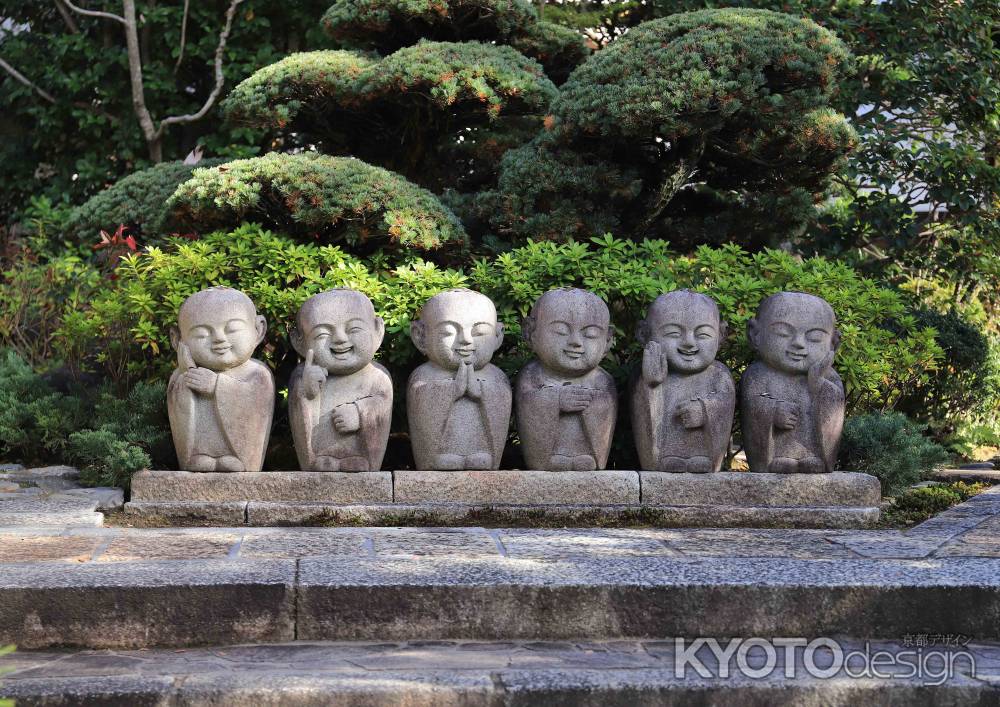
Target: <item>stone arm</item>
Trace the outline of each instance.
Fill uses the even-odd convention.
[[[606,465],[609,454],[617,416],[617,390],[614,380],[610,374],[599,368],[594,373],[589,382],[593,389],[593,396],[589,405],[582,413],[585,431],[598,469],[603,469]]]
[[[215,407],[222,428],[231,448],[243,464],[246,471],[261,471],[270,433],[274,407],[274,387],[273,376],[268,368],[252,358],[246,365],[248,369],[237,376],[224,372],[219,373],[215,393]]]
[[[362,438],[365,453],[369,463],[369,469],[374,472],[380,468],[384,457],[390,428],[393,399],[392,381],[388,371],[380,364],[372,364],[374,370],[372,374],[372,384],[367,395],[355,401],[359,413],[360,427],[359,433]]]
[[[184,374],[187,370],[178,368],[172,374],[167,385],[167,399],[168,417],[180,469],[188,468],[193,449],[196,431],[195,408],[194,392],[190,390],[184,381]]]
[[[748,367],[741,380],[740,388],[742,435],[743,444],[751,471],[766,472],[773,457],[773,442],[777,401],[768,395],[767,382],[767,369],[759,362],[755,362]]]
[[[711,377],[709,390],[701,399],[706,422],[704,429],[706,448],[712,461],[714,471],[719,471],[729,450],[736,402],[736,390],[729,369],[719,362],[714,362],[711,368]]]
[[[527,465],[533,469],[546,469],[557,439],[553,432],[558,429],[561,386],[547,383],[540,374],[537,362],[531,362],[520,372],[515,381],[516,417],[518,433]]]

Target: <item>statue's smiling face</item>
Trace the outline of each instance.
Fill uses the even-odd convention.
[[[324,368],[334,375],[348,375],[361,369],[371,362],[382,338],[382,329],[369,300],[359,293],[334,291],[320,296],[324,298],[308,309],[299,321],[305,340],[305,348],[314,350],[313,364]]]
[[[261,338],[258,327],[256,311],[251,304],[234,297],[221,296],[217,298],[206,298],[199,301],[197,307],[182,308],[179,319],[179,325],[182,341],[187,345],[196,365],[215,371],[221,371],[241,365],[250,359]]]
[[[836,327],[832,311],[823,301],[811,296],[791,293],[779,297],[763,309],[756,321],[755,345],[760,359],[773,368],[790,373],[805,374],[814,366],[819,363],[833,350]]]
[[[421,314],[421,322],[425,329],[425,353],[429,360],[442,368],[456,370],[465,362],[469,361],[477,371],[487,365],[502,341],[494,305],[489,299],[479,293],[467,292],[447,292],[437,295],[426,304]]]
[[[610,317],[606,305],[593,294],[578,290],[552,291],[543,296],[536,305],[530,343],[543,366],[557,375],[579,376],[598,367],[610,344]]]
[[[678,296],[669,295],[657,299],[648,315],[649,339],[659,344],[667,360],[669,370],[681,373],[695,373],[705,370],[715,359],[721,343],[721,324],[719,314],[712,302],[698,295]]]

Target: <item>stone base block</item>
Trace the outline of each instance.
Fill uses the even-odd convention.
[[[880,501],[880,483],[874,476],[853,472],[839,472],[819,474],[782,474],[739,472],[722,472],[707,474],[674,473],[643,471],[640,475],[643,504],[678,506],[724,506],[772,508],[779,507],[829,507],[878,508]]]
[[[224,502],[241,501],[355,503],[391,503],[393,499],[392,471],[363,472],[312,472],[290,471],[220,473],[197,473],[181,471],[154,470],[138,472],[132,479],[132,501],[180,501]]]
[[[152,527],[165,526],[240,526],[245,524],[247,501],[171,501],[163,502],[133,501],[124,505],[125,515],[131,518],[142,518],[143,524]]]
[[[611,470],[558,472],[530,470],[442,471],[405,470],[394,472],[394,498],[397,503],[523,504],[537,505],[558,504],[579,504],[598,505],[635,504],[640,502],[639,475],[634,471]]]

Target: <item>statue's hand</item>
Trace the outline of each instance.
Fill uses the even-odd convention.
[[[642,365],[642,376],[645,383],[652,387],[662,384],[666,379],[668,371],[668,365],[661,346],[655,341],[649,341],[646,345],[644,351]]]
[[[776,404],[775,419],[775,426],[784,430],[791,430],[795,429],[798,423],[800,414],[800,409],[798,405],[790,402],[781,401]]]
[[[575,385],[566,385],[561,388],[559,396],[559,404],[561,412],[580,412],[586,409],[592,401],[593,391],[583,387]]]
[[[455,374],[453,390],[453,399],[457,400],[465,396],[468,390],[472,371],[472,363],[464,361],[459,366]]]
[[[473,400],[481,400],[483,396],[483,380],[476,376],[473,366],[469,364],[469,371],[466,391],[466,395]]]
[[[324,367],[313,365],[314,350],[310,348],[307,352],[302,374],[302,381],[305,395],[308,399],[313,400],[319,395],[326,380],[328,373]]]
[[[198,393],[209,395],[214,394],[218,377],[216,373],[206,368],[196,367],[187,370],[184,374],[184,381],[188,388]]]
[[[683,426],[687,429],[696,429],[702,427],[706,424],[705,414],[702,404],[697,400],[691,400],[680,404],[677,408],[677,414]]]
[[[827,371],[831,369],[834,357],[834,353],[832,350],[825,355],[823,359],[812,366],[808,372],[808,385],[811,390],[815,390],[816,386],[825,378]]]
[[[196,368],[198,368],[191,354],[190,349],[187,344],[182,341],[178,345],[177,349],[178,355],[178,367],[181,371],[185,371]]]
[[[338,407],[333,414],[333,420],[335,431],[342,433],[348,433],[360,430],[360,414],[356,404],[352,403]]]

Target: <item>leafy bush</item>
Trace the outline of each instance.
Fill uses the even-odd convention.
[[[846,421],[840,453],[840,468],[872,474],[881,480],[883,495],[893,495],[916,482],[937,466],[947,461],[949,457],[945,449],[923,435],[920,427],[898,412],[889,412],[849,417]]]
[[[80,465],[82,482],[89,485],[127,486],[133,472],[150,466],[154,457],[168,464],[172,453],[167,443],[169,434],[165,411],[165,385],[161,383],[141,383],[121,399],[107,387],[92,389],[77,385],[64,392],[59,391],[47,378],[33,371],[29,365],[12,351],[6,351],[0,360],[0,451],[7,457],[29,463],[56,460]]]
[[[752,359],[745,332],[746,324],[764,298],[783,289],[811,292],[828,300],[836,312],[843,339],[835,365],[846,383],[849,409],[862,410],[894,405],[903,391],[928,376],[941,352],[930,329],[919,329],[898,294],[861,277],[847,266],[820,258],[799,260],[781,251],[770,250],[749,254],[733,244],[718,248],[700,247],[692,255],[678,256],[664,241],[628,241],[606,236],[583,243],[534,242],[474,265],[470,273],[471,284],[494,299],[514,342],[520,329],[520,321],[540,293],[558,286],[579,286],[593,291],[610,304],[617,339],[610,362],[620,368],[636,359],[641,349],[634,335],[648,305],[662,292],[685,287],[713,296],[733,333],[719,357],[739,375]],[[513,367],[527,356],[527,347],[519,342],[514,351]],[[906,322],[905,334],[900,335],[889,326],[896,321]]]
[[[432,194],[418,187],[396,174],[351,158],[340,158],[308,153],[294,155],[272,153],[262,157],[235,161],[216,168],[196,170],[191,179],[179,186],[167,203],[183,223],[200,230],[234,227],[245,221],[259,221],[270,227],[281,226],[283,230],[297,237],[344,243],[361,249],[390,244],[433,250],[446,244],[461,245],[466,241],[465,232],[455,216]]]
[[[895,509],[904,513],[916,513],[930,516],[943,511],[963,501],[963,497],[957,492],[946,486],[927,486],[907,490],[895,498]]]
[[[90,245],[98,242],[101,230],[112,231],[118,226],[124,224],[132,235],[152,244],[177,229],[166,202],[179,185],[189,179],[194,169],[211,167],[223,163],[223,159],[205,159],[196,166],[187,165],[180,161],[162,163],[133,173],[100,192],[74,210],[67,226],[67,232],[81,242]]]

